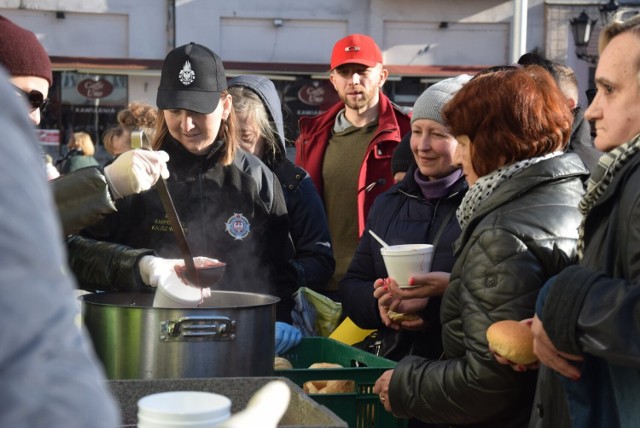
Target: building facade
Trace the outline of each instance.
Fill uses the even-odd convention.
[[[245,73],[265,74],[275,82],[283,102],[289,139],[293,140],[297,134],[298,116],[317,114],[337,99],[328,79],[329,60],[334,42],[351,33],[370,34],[381,47],[390,76],[384,90],[397,104],[411,106],[419,94],[433,82],[464,72],[472,74],[487,66],[510,63],[514,25],[514,2],[519,1],[526,5],[526,51],[539,47],[549,58],[575,67],[581,82],[587,82],[591,65],[575,58],[568,20],[585,8],[597,12],[597,2],[579,2],[552,0],[317,0],[313,1],[283,0],[0,0],[0,14],[35,32],[51,56],[55,72],[51,106],[44,116],[41,138],[60,150],[70,132],[87,130],[98,143],[104,130],[115,123],[115,114],[130,101],[143,101],[154,104],[162,60],[173,47],[193,41],[206,45],[221,56],[230,77]]]

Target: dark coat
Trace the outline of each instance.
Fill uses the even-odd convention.
[[[584,111],[581,107],[577,107],[573,112],[574,120],[569,144],[567,148],[567,152],[573,152],[577,154],[583,162],[586,168],[591,172],[597,164],[600,157],[603,153],[595,148],[593,138],[591,132],[591,126],[584,116]]]
[[[412,166],[403,180],[376,199],[368,217],[366,230],[372,230],[390,245],[421,243],[432,243],[437,233],[443,227],[432,265],[432,271],[450,272],[454,263],[453,244],[460,234],[460,229],[455,213],[467,189],[463,175],[452,187],[451,192],[447,197],[434,201],[426,201],[414,177],[416,167]],[[381,329],[386,337],[394,331],[386,328],[381,320],[376,299],[373,295],[373,284],[376,279],[388,276],[380,251],[380,244],[371,237],[369,233],[364,233],[361,238],[358,247],[346,274],[340,283],[343,308],[343,313],[363,329]],[[399,359],[410,353],[437,359],[442,354],[441,335],[441,327],[439,319],[440,298],[431,298],[422,316],[428,326],[423,332],[402,332],[394,333],[402,337],[402,350],[409,351],[400,355],[396,352],[386,358]]]
[[[241,75],[231,80],[228,86],[242,86],[251,90],[259,96],[277,130],[276,154],[267,156],[262,160],[276,175],[281,184],[289,217],[291,238],[295,247],[295,255],[291,261],[298,273],[298,286],[320,290],[325,287],[333,274],[335,267],[335,260],[333,256],[332,242],[322,201],[309,174],[303,169],[286,158],[286,148],[281,107],[277,92],[272,82],[265,77],[256,75]]]
[[[504,182],[484,203],[471,219],[457,244],[457,259],[440,309],[443,332],[444,359],[439,361],[410,356],[400,361],[391,379],[389,399],[395,414],[402,417],[412,416],[428,422],[479,427],[526,427],[530,414],[537,372],[516,372],[509,366],[499,364],[487,348],[486,330],[493,322],[506,319],[519,320],[532,317],[537,293],[546,280],[574,261],[577,230],[581,217],[577,207],[583,192],[582,180],[587,171],[576,154],[564,154],[532,165]]]
[[[571,391],[567,396],[572,416],[581,427],[607,426],[612,428],[640,426],[640,321],[640,222],[640,153],[638,153],[615,175],[607,189],[588,214],[585,230],[585,252],[580,264],[563,270],[540,294],[544,297],[541,319],[548,335],[558,349],[567,353],[583,355],[582,376],[578,382],[562,380]],[[570,427],[566,417],[563,423],[554,412],[556,402],[561,400],[562,392],[557,388],[546,388],[540,391],[543,418],[538,421],[536,426]]]
[[[108,214],[114,212],[116,208],[104,175],[99,167],[89,167],[80,169],[50,181],[59,216],[63,227],[63,232],[65,236],[73,233],[77,233],[85,227],[96,222]]]
[[[78,150],[72,150],[62,163],[60,167],[61,174],[67,174],[71,172],[76,171],[83,168],[99,166],[99,164],[96,159],[92,156],[87,156],[83,155],[82,151]]]
[[[223,166],[218,163],[222,142],[216,142],[208,155],[199,156],[187,152],[180,143],[168,136],[161,147],[171,156],[168,164],[170,175],[167,184],[194,255],[215,258],[227,263],[224,276],[214,289],[264,293],[281,297],[277,307],[277,320],[290,322],[293,303],[292,295],[296,287],[295,272],[289,261],[294,251],[288,233],[289,227],[281,186],[272,172],[254,156],[238,149],[233,165]],[[69,240],[70,264],[83,288],[89,290],[107,290],[122,289],[131,291],[145,289],[136,268],[139,257],[151,251],[164,258],[182,258],[157,191],[153,190],[119,200],[116,204],[118,211],[108,216],[100,223],[84,231],[83,236],[107,242],[97,243],[75,238]]]

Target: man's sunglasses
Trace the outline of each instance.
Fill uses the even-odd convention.
[[[44,97],[44,96],[40,91],[34,90],[27,92],[23,90],[15,85],[12,85],[18,93],[20,95],[24,97],[28,102],[31,108],[31,111],[35,111],[37,109],[41,109],[42,112],[46,107],[50,99]]]

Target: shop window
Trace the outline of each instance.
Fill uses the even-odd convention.
[[[51,102],[43,116],[40,128],[40,137],[47,152],[51,153],[57,137],[58,142],[57,151],[52,157],[56,159],[62,157],[66,152],[66,144],[73,132],[83,131],[90,134],[96,147],[96,159],[102,164],[111,157],[104,149],[102,142],[102,136],[105,130],[116,123],[117,112],[127,106],[128,98],[128,79],[126,75],[89,74],[70,71],[54,72],[54,83],[50,92]]]

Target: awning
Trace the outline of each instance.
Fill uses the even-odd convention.
[[[54,71],[73,71],[92,74],[114,74],[160,76],[163,60],[118,58],[70,57],[52,56],[51,60]],[[316,78],[328,78],[330,64],[245,62],[223,61],[227,75],[231,77],[241,74],[260,74],[267,75],[273,79],[289,80],[291,77],[312,75]],[[489,66],[485,65],[385,65],[391,77],[415,77],[438,80],[465,73],[473,75]]]

